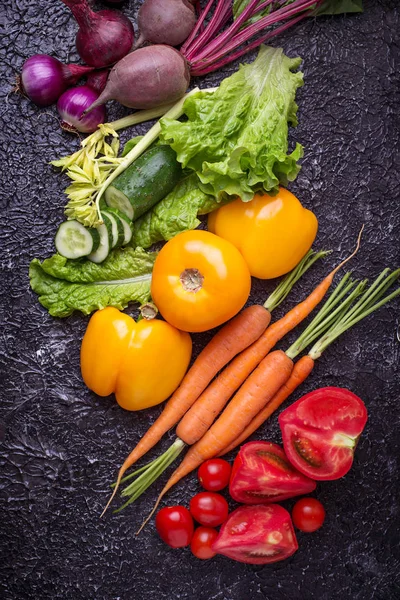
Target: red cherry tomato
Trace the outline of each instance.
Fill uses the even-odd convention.
[[[200,559],[206,560],[214,557],[216,553],[212,549],[212,545],[218,535],[218,531],[214,528],[206,527],[201,526],[196,529],[193,535],[190,547],[193,555]]]
[[[300,530],[306,532],[313,532],[320,528],[323,524],[326,514],[323,505],[317,500],[313,498],[303,498],[298,500],[294,506],[292,512],[292,519],[295,526]]]
[[[213,527],[219,525],[225,521],[228,515],[229,510],[227,502],[223,496],[219,494],[211,492],[202,492],[195,495],[190,502],[190,512],[195,520],[202,525]]]
[[[231,472],[231,466],[229,462],[219,458],[214,458],[206,461],[201,465],[198,471],[198,479],[203,488],[209,491],[219,491],[228,486]]]
[[[157,514],[155,523],[157,531],[163,541],[170,546],[174,548],[184,547],[190,545],[194,530],[194,525],[192,517],[188,509],[182,506],[177,505],[177,506],[166,507],[160,510]]]

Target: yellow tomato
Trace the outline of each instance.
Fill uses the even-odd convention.
[[[242,254],[250,270],[252,276],[262,279],[268,279],[277,277],[287,273],[295,267],[311,247],[317,234],[318,224],[316,216],[309,210],[305,209],[294,195],[284,188],[280,188],[278,194],[274,196],[256,194],[252,201],[245,203],[239,199],[218,209],[209,215],[208,222],[209,230],[234,244]]]
[[[181,330],[193,332],[205,331],[215,327],[230,319],[243,307],[250,293],[251,279],[248,267],[240,253],[231,243],[211,233],[199,230],[181,233],[166,243],[158,255],[153,268],[151,291],[153,299],[163,317],[171,324]]]
[[[115,393],[117,402],[126,410],[140,410],[163,402],[175,391],[185,374],[191,358],[192,342],[189,334],[178,330],[166,322],[159,320],[142,320],[136,323],[132,318],[112,307],[108,307],[95,313],[91,318],[83,339],[81,349],[81,369],[83,380],[88,387],[100,396],[105,396]]]

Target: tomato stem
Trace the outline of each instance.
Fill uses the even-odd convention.
[[[203,285],[204,277],[198,269],[194,268],[185,269],[181,274],[180,279],[181,283],[185,291],[190,292],[196,293],[196,292],[200,291]]]

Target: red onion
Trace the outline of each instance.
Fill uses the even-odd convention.
[[[27,59],[22,68],[20,80],[22,91],[37,105],[43,107],[48,106],[56,102],[61,95],[69,86],[73,85],[85,74],[94,69],[90,67],[70,64],[66,65],[62,63],[57,59],[45,54],[37,54]]]
[[[95,131],[100,123],[103,123],[105,119],[105,109],[102,105],[96,108],[85,116],[82,116],[84,111],[98,98],[98,93],[88,86],[85,85],[69,89],[62,94],[57,103],[57,108],[62,120],[62,127],[72,131],[77,131],[85,133],[89,133]]]
[[[86,85],[95,91],[99,96],[104,89],[106,85],[109,74],[109,70],[107,69],[92,71],[88,76],[86,80]]]
[[[134,40],[134,31],[131,21],[120,12],[108,9],[97,12],[92,11],[88,4],[87,0],[61,0],[72,12],[79,26],[79,30],[76,37],[76,47],[81,58],[89,65],[98,68],[105,67],[113,64],[125,56],[131,50]]]

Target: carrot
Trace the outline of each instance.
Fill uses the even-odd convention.
[[[200,396],[192,407],[181,420],[176,430],[177,436],[190,446],[201,438],[234,393],[268,353],[282,338],[305,319],[323,299],[331,285],[335,275],[342,266],[353,257],[359,248],[362,228],[359,235],[355,251],[332,271],[313,291],[310,295],[276,322],[269,326],[258,339],[234,358]]]
[[[400,295],[400,287],[385,296],[386,291],[397,281],[400,275],[400,269],[390,273],[389,269],[385,269],[365,292],[366,280],[354,286],[346,275],[313,321],[296,341],[285,353],[279,350],[270,354],[265,358],[242,386],[219,418],[199,441],[190,448],[181,464],[174,472],[161,492],[152,511],[139,529],[138,534],[155,511],[164,495],[186,475],[195,469],[205,460],[219,454],[223,454],[244,439],[244,433],[247,427],[256,424],[256,427],[263,422],[264,416],[268,417],[307,376],[312,370],[316,359],[341,335],[361,320],[391,300]],[[292,359],[300,353],[313,340],[323,334],[312,347],[307,356],[298,361],[297,374],[293,374],[294,369]],[[339,301],[350,292],[343,302],[338,307]],[[273,391],[274,387],[280,380],[281,384]],[[248,427],[247,432],[253,433]]]
[[[282,350],[276,350],[265,357],[236,394],[219,418],[199,441],[189,449],[182,462],[174,472],[161,492],[154,510],[156,509],[161,499],[167,492],[171,488],[186,475],[195,469],[205,460],[214,456],[235,440],[244,428],[260,411],[279,389],[289,377],[293,367],[293,362]]]
[[[309,355],[305,355],[296,362],[289,378],[270,401],[252,420],[243,431],[240,436],[222,451],[218,456],[223,456],[241,444],[261,426],[279,407],[305,380],[312,372],[314,365],[314,361]]]
[[[170,398],[161,414],[148,430],[125,460],[119,471],[115,488],[101,516],[104,514],[114,497],[125,472],[131,466],[152,448],[170,428],[174,426],[190,407],[206,387],[217,372],[227,364],[234,356],[252,343],[259,337],[269,324],[271,317],[270,312],[260,305],[255,305],[246,308],[223,327],[219,331],[201,352],[185,376],[179,387]]]
[[[170,398],[160,416],[146,433],[128,456],[119,470],[114,490],[101,516],[103,515],[112,501],[126,471],[155,445],[168,430],[175,425],[194,403],[217,373],[235,356],[259,338],[268,326],[271,318],[271,311],[283,301],[293,286],[315,261],[327,254],[324,250],[317,253],[310,250],[291,273],[280,283],[276,290],[272,293],[263,306],[257,305],[251,306],[245,309],[223,327],[212,339],[199,355],[183,380],[180,386]],[[177,454],[172,447],[171,458]],[[184,444],[175,448],[181,450]]]

